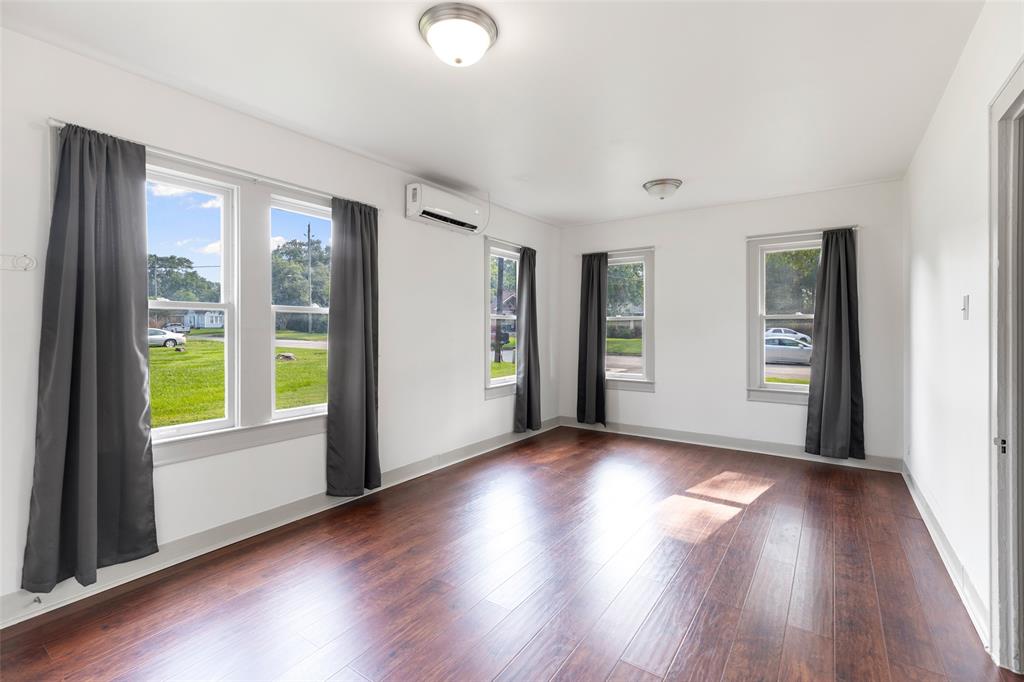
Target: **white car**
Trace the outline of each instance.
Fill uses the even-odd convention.
[[[148,346],[155,346],[174,347],[178,345],[184,345],[187,341],[186,336],[183,334],[172,332],[164,329],[148,328]]]
[[[811,343],[811,337],[808,335],[789,328],[770,328],[765,330],[765,337],[774,336],[787,336],[807,343]]]
[[[772,335],[765,338],[765,354],[764,361],[768,364],[788,364],[809,365],[811,360],[812,345],[787,335]]]

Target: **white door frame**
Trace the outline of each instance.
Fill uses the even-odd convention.
[[[1024,343],[1024,63],[1022,59],[990,106],[991,209],[990,214],[990,384],[992,449],[990,458],[991,538],[991,587],[990,616],[991,654],[998,664],[1018,672],[1024,670],[1024,632],[1022,604],[1024,597],[1024,501],[1024,465],[1022,461],[1024,398],[1024,369],[1021,350]]]

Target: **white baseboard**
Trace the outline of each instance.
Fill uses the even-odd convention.
[[[990,611],[968,575],[964,564],[959,557],[943,531],[923,492],[917,486],[909,470],[905,466],[902,473],[911,494],[947,571],[968,614],[986,650],[990,650]]]
[[[563,416],[558,419],[560,425],[583,429],[597,430],[678,442],[724,448],[830,464],[899,473],[903,470],[902,459],[868,455],[865,460],[825,458],[805,453],[801,446],[795,445],[668,429],[608,422],[607,426],[579,424],[574,417]]]
[[[342,498],[318,494],[160,545],[160,552],[132,562],[103,568],[98,571],[97,582],[85,588],[73,580],[67,580],[57,585],[51,593],[39,595],[20,590],[0,596],[0,628],[4,628],[221,548],[359,498],[354,497]],[[373,494],[379,491],[549,430],[559,425],[557,417],[543,422],[540,431],[521,433],[507,433],[443,453],[382,473],[382,487],[366,494]]]

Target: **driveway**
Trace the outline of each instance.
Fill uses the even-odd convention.
[[[326,350],[328,345],[326,341],[297,340],[291,339],[275,339],[275,347],[305,348],[314,349],[322,349]],[[220,336],[197,335],[194,340],[207,340],[220,342],[224,343],[224,337]]]

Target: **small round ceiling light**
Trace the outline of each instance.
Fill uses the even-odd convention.
[[[463,67],[469,66],[480,60],[497,39],[498,33],[496,23],[487,13],[476,7],[461,3],[443,3],[429,9],[420,17],[419,26],[421,35],[441,61],[452,66]]]
[[[682,184],[682,180],[671,178],[662,178],[648,181],[643,184],[643,188],[651,197],[663,200],[673,195]]]

